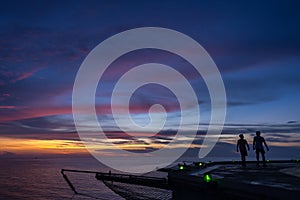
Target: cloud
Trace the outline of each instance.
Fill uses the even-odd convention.
[[[291,124],[299,123],[299,121],[289,121],[286,123]]]
[[[7,122],[33,118],[50,116],[67,114],[71,114],[71,108],[70,106],[52,107],[48,106],[50,107],[40,107],[30,108],[26,107],[24,108],[20,108],[14,107],[14,109],[10,109],[2,110],[2,114],[0,117],[0,121],[3,122]]]
[[[24,73],[20,75],[15,80],[11,80],[12,83],[26,79],[34,75],[37,71],[41,70],[41,68],[36,68],[38,69],[33,69],[30,71]]]
[[[281,145],[285,142],[294,145],[298,144],[299,124],[299,84],[299,41],[300,29],[298,23],[299,13],[296,6],[288,6],[289,3],[277,2],[271,5],[267,3],[238,3],[233,5],[197,2],[191,4],[177,3],[172,4],[159,2],[137,3],[133,6],[126,3],[96,3],[91,7],[81,4],[64,5],[64,3],[22,4],[19,8],[8,2],[0,8],[1,13],[5,20],[1,20],[0,63],[0,134],[15,137],[33,137],[46,139],[68,137],[77,139],[72,117],[72,88],[78,68],[87,54],[98,44],[105,39],[121,31],[136,27],[157,25],[170,28],[187,34],[204,46],[218,66],[224,81],[228,98],[228,115],[221,140],[227,142],[233,142],[232,134],[244,132],[251,136],[259,128],[274,145]],[[120,131],[111,117],[110,97],[115,83],[124,73],[135,66],[150,62],[160,63],[171,66],[183,74],[191,83],[199,98],[198,103],[202,109],[201,118],[209,119],[210,101],[208,92],[201,76],[187,61],[171,53],[152,49],[146,49],[125,54],[112,64],[101,79],[96,96],[96,109],[107,135],[111,138],[120,140],[124,145],[135,139]],[[168,112],[170,123],[160,132],[145,142],[159,145],[168,143],[176,133],[175,119],[180,119],[178,102],[173,94],[165,88],[149,85],[137,90],[130,104],[130,111],[134,118],[147,121],[148,108],[155,103],[162,103]],[[87,122],[81,128],[91,132],[95,131],[93,124]],[[160,78],[170,81],[173,77],[155,72]],[[206,123],[198,132],[198,137],[205,135]],[[120,103],[116,108],[121,112],[128,108]],[[145,137],[149,133],[136,133],[132,130],[135,136]],[[195,124],[187,124],[186,129],[194,129]],[[201,145],[201,138],[194,142]],[[186,49],[193,55],[193,49]],[[191,96],[183,91],[184,96]],[[288,123],[278,123],[281,121],[288,121]],[[125,142],[120,139],[131,140]]]
[[[12,152],[4,151],[0,151],[0,158],[11,158],[16,156],[18,154],[16,154]]]
[[[17,107],[14,106],[0,106],[0,109],[13,109]]]

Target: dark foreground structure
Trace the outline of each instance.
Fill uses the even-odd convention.
[[[199,199],[208,200],[221,199],[236,200],[240,199],[257,200],[286,199],[291,200],[300,198],[300,160],[278,160],[276,161],[267,161],[267,167],[256,166],[256,162],[247,161],[247,167],[242,167],[240,162],[211,162],[207,163],[201,162],[197,162],[188,164],[184,163],[174,167],[161,169],[159,171],[165,172],[166,177],[155,177],[146,175],[140,176],[125,174],[107,173],[86,171],[70,170],[62,169],[62,174],[69,185],[74,192],[78,193],[65,173],[68,172],[95,173],[95,177],[102,182],[112,190],[126,199]],[[145,192],[140,194],[141,189],[136,186],[146,188],[156,194],[152,197]],[[120,189],[121,186],[125,189]],[[137,187],[132,187],[134,185]]]

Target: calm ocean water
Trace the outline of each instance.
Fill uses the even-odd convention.
[[[46,199],[49,200],[72,199],[77,200],[94,199],[98,198],[103,200],[110,199],[121,200],[121,197],[114,193],[101,182],[96,180],[94,174],[66,173],[79,193],[85,194],[83,195],[75,195],[71,190],[63,178],[62,174],[60,172],[62,168],[68,169],[87,170],[107,172],[109,169],[98,162],[98,161],[91,157],[79,158],[71,158],[66,158],[0,158],[0,200],[15,199],[42,200]],[[206,158],[205,161],[232,160],[228,158],[217,157],[213,157],[209,158]],[[188,161],[193,159],[182,158],[182,160]],[[233,160],[239,160],[238,154]],[[247,160],[252,160],[255,158],[252,157]]]
[[[87,170],[104,171],[108,171],[108,169],[92,158],[40,158],[34,159],[30,158],[0,158],[0,200],[13,199],[30,199],[38,200],[47,199],[51,200],[66,199],[95,199],[93,198],[81,195],[77,195],[73,196],[73,193],[63,178],[60,172],[61,168]],[[94,175],[74,173],[66,173],[79,192],[85,194],[102,199],[123,199],[115,194],[101,182],[95,179]]]

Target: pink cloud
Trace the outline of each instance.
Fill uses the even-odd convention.
[[[0,109],[13,109],[17,107],[14,106],[0,106]]]
[[[19,120],[26,119],[41,117],[57,115],[68,114],[72,113],[72,111],[71,106],[53,107],[44,107],[30,108],[24,107],[6,106],[0,106],[0,108],[13,109],[14,107],[15,111],[14,112],[10,112],[3,114],[0,115],[0,121],[2,122],[6,122]]]
[[[0,121],[5,122],[34,118],[58,115],[72,114],[72,107],[70,106],[60,106],[38,107],[27,107],[5,106],[0,106],[0,109],[10,109],[14,109],[14,112],[9,112],[9,110],[5,113],[1,113],[0,117]],[[96,105],[97,114],[111,114],[111,106],[109,105],[104,105],[102,106],[98,105],[97,107]],[[132,113],[141,113],[148,112],[146,109],[141,106],[137,106],[135,107],[130,109],[131,114]],[[120,114],[124,113],[125,109],[128,109],[124,106],[120,106],[116,109],[119,110]],[[78,111],[84,113],[88,110],[84,105],[81,110]],[[168,108],[173,111],[173,107],[172,109]]]
[[[15,82],[23,80],[28,78],[32,76],[38,71],[44,68],[35,68],[37,69],[33,69],[28,72],[21,73],[18,77],[10,81],[13,83],[15,83]]]
[[[8,93],[5,93],[1,95],[5,97],[9,97],[12,96]]]
[[[14,72],[14,71],[1,70],[0,73],[0,75],[7,78],[7,79],[11,79],[9,81],[10,83],[14,83],[28,78],[34,75],[34,74],[42,69],[44,69],[44,67],[37,67],[39,68],[32,69],[26,72],[18,71]],[[8,82],[2,81],[0,79],[0,86],[4,85]]]

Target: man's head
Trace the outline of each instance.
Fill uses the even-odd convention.
[[[260,131],[256,131],[256,135],[259,136],[260,136],[261,132]]]
[[[245,137],[243,136],[245,135],[241,134],[238,136],[242,139]]]

